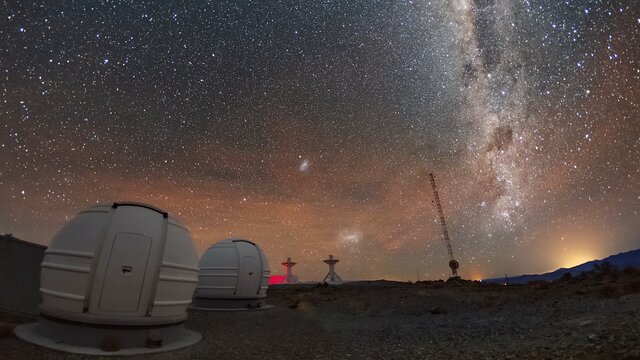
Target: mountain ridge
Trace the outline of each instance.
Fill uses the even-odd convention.
[[[560,268],[553,271],[541,274],[526,274],[512,277],[508,277],[508,284],[525,284],[531,281],[553,281],[561,278],[564,274],[569,273],[573,276],[578,275],[583,272],[593,271],[596,265],[605,262],[621,270],[627,267],[633,267],[640,268],[640,249],[623,252],[600,259],[592,260],[576,266],[568,268]],[[482,282],[493,283],[506,283],[507,280],[504,276],[499,278],[493,278],[483,279]]]

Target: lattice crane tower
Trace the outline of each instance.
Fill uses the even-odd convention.
[[[429,175],[431,184],[432,187],[436,205],[438,212],[442,229],[443,234],[443,238],[446,245],[449,258],[449,264],[448,264],[452,271],[453,277],[458,277],[457,269],[459,268],[459,263],[454,257],[450,240],[446,224],[442,207],[440,201],[435,182],[434,176],[431,172]]]

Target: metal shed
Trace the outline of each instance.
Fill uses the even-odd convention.
[[[12,234],[0,235],[0,310],[33,315],[38,315],[38,307],[40,300],[39,288],[40,280],[40,265],[43,259],[46,246],[25,241],[13,237]]]

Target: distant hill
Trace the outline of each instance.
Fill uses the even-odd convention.
[[[513,277],[509,276],[509,284],[525,284],[531,281],[553,281],[558,279],[568,272],[573,276],[581,274],[579,273],[593,271],[596,264],[603,262],[607,262],[613,266],[621,270],[627,267],[633,267],[640,268],[640,249],[634,250],[613,255],[601,260],[594,260],[569,268],[561,268],[549,273],[528,275],[522,275]],[[505,283],[505,280],[504,276],[499,278],[482,279],[483,282],[494,283]]]

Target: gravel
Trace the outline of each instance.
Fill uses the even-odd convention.
[[[142,359],[412,359],[420,358],[453,359],[640,359],[640,289],[635,284],[639,272],[626,272],[612,276],[589,276],[556,283],[506,286],[461,281],[456,283],[436,282],[405,283],[382,281],[349,283],[341,286],[316,285],[276,286],[269,289],[268,303],[275,305],[274,309],[249,312],[206,312],[190,311],[186,327],[201,333],[204,339],[192,347],[172,352],[136,357]],[[8,331],[15,325],[30,319],[0,314],[0,359],[81,359],[86,357],[52,351],[23,342]]]

